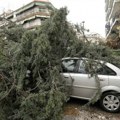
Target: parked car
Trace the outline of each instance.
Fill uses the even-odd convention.
[[[95,77],[90,77],[90,74],[88,70],[87,72],[87,67],[85,61],[87,61],[87,58],[86,60],[83,58],[72,58],[68,57],[70,58],[63,58],[62,61],[62,66],[63,70],[62,75],[65,79],[67,85],[71,85],[72,82],[72,86],[71,97],[72,97],[89,100],[91,100],[91,99],[97,90],[98,89],[96,83]],[[120,68],[119,68],[112,64],[107,62],[101,61],[100,60],[100,64],[97,64],[96,71],[96,72],[98,75],[100,81],[100,85],[102,94],[99,100],[101,105],[103,109],[109,112],[118,112],[120,109]],[[94,63],[96,64],[96,60]]]

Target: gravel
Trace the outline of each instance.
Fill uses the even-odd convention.
[[[80,100],[78,99],[73,99],[73,98],[65,105],[64,110],[64,116],[63,120],[120,120],[120,112],[118,113],[110,113],[103,111],[100,107],[98,103],[95,104],[90,106],[91,107],[84,107],[87,102],[87,101]]]

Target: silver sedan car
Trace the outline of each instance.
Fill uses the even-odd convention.
[[[89,76],[89,72],[86,69],[86,65],[83,58],[63,58],[62,61],[62,66],[63,70],[62,75],[66,81],[66,84],[70,86],[72,81],[72,86],[71,97],[90,100],[96,92],[98,88],[96,84],[96,81],[94,76],[92,77]],[[102,94],[100,98],[100,104],[104,110],[108,111],[109,112],[118,112],[120,109],[120,68],[119,68],[114,65],[113,64],[101,61],[102,64],[97,65],[96,71],[98,75],[100,81],[100,85]]]

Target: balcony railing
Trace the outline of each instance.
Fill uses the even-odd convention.
[[[107,13],[108,8],[109,0],[105,0],[105,10]]]
[[[20,16],[22,17],[17,17],[16,20],[17,18],[17,22],[24,20],[31,17],[39,15],[39,16],[44,17],[42,16],[47,17],[51,16],[50,15],[50,13],[42,12],[33,12],[35,13],[31,13],[26,15],[27,14]]]
[[[113,0],[112,4],[111,9],[108,14],[107,19],[108,20],[109,20],[114,16],[116,12],[120,10],[120,6],[119,8],[120,4],[120,0]]]
[[[105,25],[106,31],[106,36],[110,36],[108,35],[110,34],[112,30],[116,30],[116,27],[119,20],[120,22],[120,13],[116,15],[111,19],[111,21],[105,24],[107,25]]]
[[[106,14],[107,12],[106,16],[106,20],[108,20],[109,16],[111,13],[113,5],[115,0],[108,0],[110,1],[106,3]]]

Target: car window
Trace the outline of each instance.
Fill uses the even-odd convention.
[[[110,68],[104,64],[99,63],[95,62],[93,64],[92,62],[93,68],[98,75],[114,75],[115,77],[116,74],[117,73]],[[88,61],[81,60],[80,63],[78,70],[78,73],[85,74],[89,74],[90,73],[88,67],[87,68]]]
[[[65,59],[67,60],[63,60],[62,63],[62,71],[65,72],[76,72],[77,69],[76,68],[79,60],[77,59]]]
[[[105,65],[98,65],[97,68],[97,72],[96,70],[97,74],[104,75],[114,75],[115,77],[116,73],[116,72],[112,70],[112,69]]]
[[[83,74],[87,74],[87,71],[85,63],[83,60],[81,60],[79,65],[78,72],[79,73]]]

